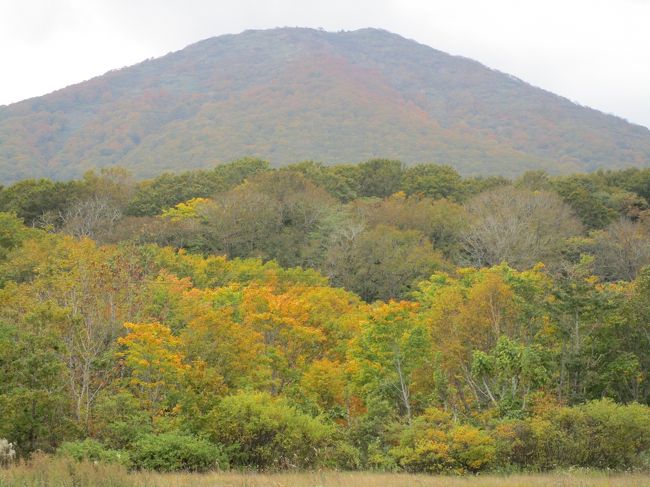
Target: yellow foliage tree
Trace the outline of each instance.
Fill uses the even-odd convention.
[[[173,390],[177,390],[189,367],[184,362],[181,339],[173,335],[168,327],[156,322],[151,323],[125,323],[125,328],[130,331],[126,336],[118,338],[118,343],[124,346],[124,351],[119,354],[130,373],[129,388],[144,404],[152,418],[162,413],[163,400],[168,397]]]

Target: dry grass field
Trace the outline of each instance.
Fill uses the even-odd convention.
[[[492,475],[478,476],[437,476],[373,473],[317,472],[268,474],[223,472],[206,474],[173,474],[129,473],[121,467],[104,465],[82,464],[44,456],[36,456],[30,464],[17,465],[10,468],[0,469],[0,487],[633,487],[650,486],[650,475],[636,474],[611,474],[579,471],[563,473],[501,476]]]
[[[278,474],[274,475],[250,474],[216,474],[203,476],[187,475],[171,475],[147,476],[144,485],[155,487],[308,487],[517,487],[606,487],[650,486],[650,476],[634,475],[618,475],[610,476],[590,474],[521,475],[504,477],[498,476],[461,477],[360,473],[331,473]]]

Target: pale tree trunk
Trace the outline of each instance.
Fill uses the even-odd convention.
[[[403,403],[407,413],[407,419],[409,424],[411,424],[412,415],[411,411],[410,396],[409,390],[404,375],[400,356],[397,353],[396,362],[396,368],[398,375],[400,383],[400,392]]]

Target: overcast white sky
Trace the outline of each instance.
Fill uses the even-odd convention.
[[[204,38],[254,28],[285,26],[323,27],[327,30],[348,30],[366,27],[380,27],[444,51],[469,57],[578,102],[650,127],[650,0],[275,0],[0,0],[0,105],[43,94],[114,69],[177,50]]]

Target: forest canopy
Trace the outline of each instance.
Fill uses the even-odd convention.
[[[79,459],[121,463],[135,469],[202,471],[227,467],[265,469],[307,468],[366,469],[435,473],[517,469],[546,470],[573,466],[607,469],[646,469],[650,452],[650,254],[649,224],[650,170],[626,170],[558,177],[532,171],[517,179],[461,177],[449,166],[424,165],[406,168],[399,161],[376,159],[357,165],[324,166],[310,161],[276,170],[258,159],[242,159],[223,166],[137,181],[125,170],[111,167],[71,181],[25,180],[0,189],[0,437],[10,441],[21,458],[40,450]]]

